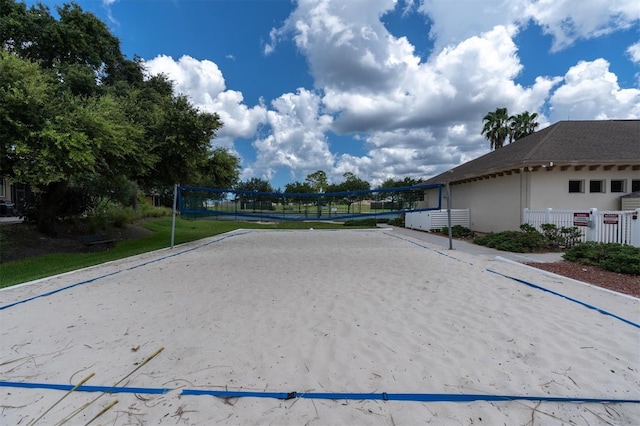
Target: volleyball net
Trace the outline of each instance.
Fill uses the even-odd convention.
[[[220,219],[235,220],[305,221],[341,220],[360,219],[373,217],[390,218],[398,217],[404,213],[412,211],[441,210],[442,206],[442,184],[423,184],[413,186],[327,193],[299,193],[265,192],[186,186],[177,186],[177,209],[183,218],[203,216]],[[426,196],[427,189],[432,195]]]

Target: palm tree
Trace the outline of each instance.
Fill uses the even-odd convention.
[[[509,118],[510,134],[509,133],[510,142],[517,140],[534,133],[539,124],[536,120],[539,114],[535,113],[532,114],[527,111]]]
[[[485,115],[483,119],[484,125],[481,134],[484,134],[485,136],[490,142],[491,149],[498,149],[502,147],[506,139],[510,134],[509,122],[510,118],[506,107],[502,108],[497,108],[494,112],[490,112]]]

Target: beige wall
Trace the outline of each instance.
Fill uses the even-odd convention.
[[[629,170],[561,171],[558,167],[551,170],[525,171],[516,174],[499,176],[494,178],[479,180],[451,186],[452,208],[460,209],[465,208],[470,209],[470,229],[481,232],[494,232],[520,229],[523,208],[540,209],[549,207],[555,209],[588,209],[594,207],[600,210],[619,210],[621,206],[620,197],[631,190],[631,180],[640,180],[640,172]],[[610,193],[610,182],[612,180],[626,180],[626,193]],[[568,193],[569,180],[584,180],[584,193]],[[604,180],[605,193],[589,193],[589,180]],[[434,207],[437,203],[437,190],[427,190],[425,200],[426,207]],[[446,208],[446,199],[443,198],[442,208]]]
[[[520,210],[521,212],[520,193],[521,179],[519,175],[513,175],[481,180],[450,186],[451,194],[451,208],[460,209],[470,209],[470,228],[476,231],[484,232],[497,231],[508,229],[518,229],[520,222]],[[437,207],[438,190],[427,190],[425,197],[426,207]],[[444,188],[443,191],[442,208],[447,208],[447,203]]]
[[[470,228],[476,231],[484,232],[499,231],[509,229],[518,229],[520,222],[521,203],[520,199],[521,175],[511,175],[475,181],[464,184],[451,186],[451,196],[452,208],[470,208]]]
[[[536,209],[540,208],[569,209],[583,209],[596,208],[600,210],[621,210],[621,196],[631,192],[631,180],[640,180],[640,171],[626,170],[612,170],[606,171],[601,168],[593,171],[583,170],[577,171],[573,170],[561,171],[556,168],[549,171],[540,171],[531,173],[532,182],[531,203],[530,208]],[[610,193],[611,180],[626,180],[626,191],[622,193]],[[603,180],[605,193],[589,193],[589,180]],[[580,193],[568,193],[569,180],[584,180],[583,186],[584,192]]]

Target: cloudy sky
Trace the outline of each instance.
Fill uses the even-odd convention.
[[[84,9],[92,12],[109,25],[127,56],[140,55],[151,73],[164,73],[176,82],[176,88],[202,110],[219,113],[225,125],[213,142],[229,148],[242,159],[242,179],[257,177],[269,180],[274,188],[283,188],[287,182],[300,181],[316,170],[325,170],[333,183],[341,182],[344,172],[351,172],[375,186],[388,178],[427,178],[486,153],[490,146],[480,133],[485,113],[506,106],[511,114],[526,111],[540,113],[541,129],[560,120],[640,118],[640,1],[634,0],[152,0],[75,0]],[[51,6],[62,1],[43,1]]]

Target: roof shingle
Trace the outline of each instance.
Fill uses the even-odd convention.
[[[591,165],[595,164],[634,165],[640,164],[640,120],[603,120],[601,121],[561,121],[535,133],[429,179],[426,183],[442,182],[447,180],[453,182],[528,166],[540,166],[551,162],[555,165]]]

